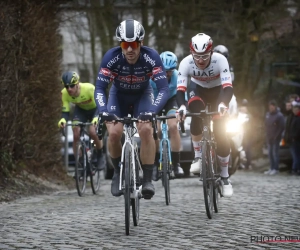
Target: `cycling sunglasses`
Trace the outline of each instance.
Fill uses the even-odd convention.
[[[139,42],[138,41],[130,42],[122,41],[120,44],[121,48],[124,49],[128,49],[130,47],[133,49],[137,49],[139,45]]]
[[[209,59],[211,54],[210,51],[209,53],[202,55],[192,53],[193,58],[197,61],[201,59],[205,61]]]
[[[65,87],[66,89],[70,88],[74,88],[75,86],[75,84],[71,84],[73,85],[66,85]]]

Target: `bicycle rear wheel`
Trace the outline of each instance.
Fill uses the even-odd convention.
[[[90,169],[92,174],[90,175],[91,181],[91,185],[93,193],[93,194],[97,194],[100,188],[100,170],[98,169],[97,162],[95,164],[93,163],[93,159],[94,159],[96,154],[96,150],[95,149],[91,150],[93,151],[90,164]],[[96,167],[95,165],[96,164]]]
[[[213,175],[211,163],[210,158],[210,147],[206,141],[203,141],[202,148],[202,169],[203,187],[204,199],[205,203],[206,213],[209,219],[211,219],[213,215],[213,201],[214,181],[214,175]]]
[[[87,169],[87,155],[84,144],[80,142],[77,146],[76,158],[75,169],[75,178],[77,191],[79,196],[83,196],[86,187]]]
[[[162,154],[163,160],[162,158],[163,170],[163,182],[165,193],[165,199],[166,205],[169,205],[170,203],[170,184],[169,175],[170,165],[168,151],[168,144],[166,140],[165,139],[162,143],[163,151],[163,156]]]
[[[139,222],[139,218],[140,200],[139,194],[138,192],[134,199],[133,197],[131,200],[132,210],[133,220],[134,226],[138,226]],[[136,190],[138,191],[140,183],[139,176],[139,171],[138,167],[137,160],[135,160],[136,165],[135,163],[136,186]],[[134,181],[133,174],[132,176],[132,188],[134,185]],[[136,155],[135,153],[135,157],[139,157]],[[133,171],[131,172],[133,173]]]
[[[130,195],[131,191],[130,185],[131,187],[131,161],[132,163],[131,156],[131,148],[130,146],[126,146],[125,148],[124,159],[125,164],[123,166],[123,170],[125,185],[124,193],[125,207],[125,227],[126,235],[129,235],[130,225],[130,211],[131,199]]]

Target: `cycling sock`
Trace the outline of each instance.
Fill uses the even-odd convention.
[[[155,157],[155,162],[153,163],[158,164],[159,164],[160,154],[159,152],[156,152]]]
[[[121,156],[116,158],[111,158],[113,165],[115,169],[119,169],[119,165],[121,160]]]
[[[202,148],[201,141],[192,141],[194,149],[195,154],[195,158],[202,158]]]
[[[172,150],[171,155],[171,157],[173,166],[176,166],[179,162],[180,164],[180,152],[173,152]]]
[[[219,161],[221,166],[221,177],[229,177],[228,170],[229,156],[231,155],[229,155],[225,157],[218,156]]]

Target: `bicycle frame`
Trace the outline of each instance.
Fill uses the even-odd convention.
[[[160,143],[160,156],[159,163],[160,161],[159,170],[162,171],[162,147],[163,141],[166,141],[168,145],[168,153],[170,165],[172,165],[171,150],[169,137],[168,139],[168,126],[166,120],[163,120],[161,123],[162,140],[161,138]]]
[[[138,167],[140,171],[142,170],[140,162],[138,157],[136,157],[137,162],[139,166],[136,166],[135,155],[139,156],[138,155],[138,151],[136,143],[133,138],[133,133],[135,129],[133,125],[133,121],[129,124],[124,123],[125,133],[125,141],[122,147],[121,161],[120,168],[120,175],[119,190],[122,190],[122,177],[124,161],[125,148],[128,144],[131,148],[131,156],[133,160],[132,161],[133,179],[134,183],[133,187],[133,191],[131,194],[131,198],[136,198],[141,190],[142,185],[141,184],[138,191],[136,188],[136,167]],[[128,114],[128,118],[132,118],[130,114]]]

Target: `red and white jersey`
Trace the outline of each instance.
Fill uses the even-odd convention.
[[[203,70],[199,69],[196,65],[192,56],[190,55],[184,58],[180,63],[178,71],[177,90],[182,91],[186,91],[189,78],[190,77],[192,81],[201,86],[205,88],[211,88],[222,85],[223,88],[228,87],[232,87],[232,83],[231,74],[229,67],[228,61],[227,61],[226,57],[219,53],[213,53],[211,59],[210,64]]]

